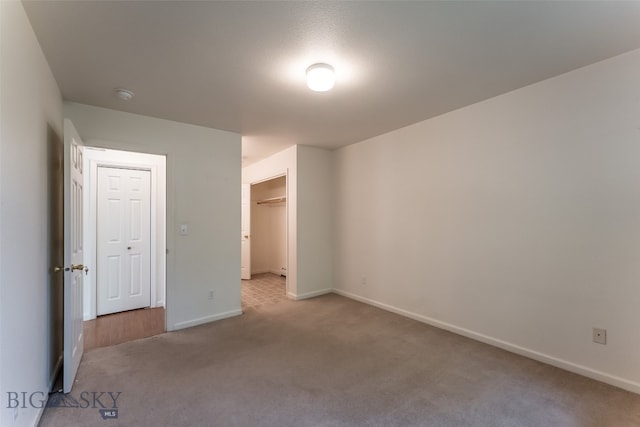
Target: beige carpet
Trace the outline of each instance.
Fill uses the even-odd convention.
[[[640,396],[573,374],[335,295],[327,295],[310,300],[294,302],[288,300],[247,310],[244,315],[201,326],[88,352],[84,357],[74,389],[64,402],[86,405],[80,396],[97,408],[47,408],[41,426],[268,426],[272,427],[299,426],[591,426],[640,426]],[[111,397],[92,392],[122,392],[117,399],[118,418],[103,420],[93,396],[109,411],[113,405]],[[115,413],[102,413],[107,418]]]

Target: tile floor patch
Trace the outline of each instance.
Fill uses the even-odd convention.
[[[241,285],[241,305],[243,310],[250,308],[256,308],[266,304],[274,304],[286,299],[286,278],[272,273],[254,274],[251,280],[242,280]]]

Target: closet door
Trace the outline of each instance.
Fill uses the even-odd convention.
[[[105,167],[98,167],[97,194],[97,315],[119,312],[150,306],[151,272],[150,220],[151,216],[150,193],[150,170],[135,170]]]

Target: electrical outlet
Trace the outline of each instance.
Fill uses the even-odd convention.
[[[593,329],[593,342],[601,344],[606,345],[606,329],[594,328]]]
[[[362,276],[361,279],[361,285],[366,286],[367,284],[367,280],[366,276]]]
[[[214,298],[214,290],[212,289],[210,289],[208,293],[208,298],[209,300],[213,300]]]

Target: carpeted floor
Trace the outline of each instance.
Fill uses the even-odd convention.
[[[80,367],[75,387],[62,403],[72,404],[76,401],[80,407],[46,408],[41,426],[243,426],[453,426],[594,426],[640,426],[640,396],[462,337],[335,295],[331,294],[309,300],[295,302],[287,300],[247,310],[244,315],[180,331],[87,352]]]

